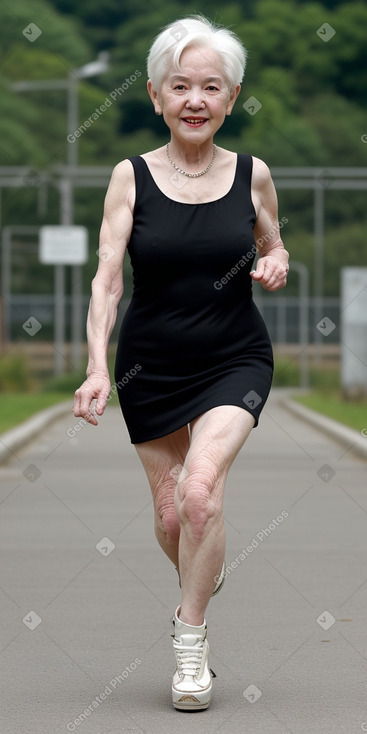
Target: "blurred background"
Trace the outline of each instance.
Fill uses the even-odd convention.
[[[113,166],[125,157],[142,153],[167,143],[167,129],[161,117],[155,116],[146,89],[146,55],[153,39],[167,23],[197,12],[236,31],[249,52],[246,74],[235,109],[215,138],[218,144],[234,151],[251,153],[269,164],[278,193],[281,234],[292,259],[287,289],[271,295],[256,287],[255,298],[268,326],[276,356],[275,386],[308,388],[299,400],[358,429],[367,404],[367,338],[366,323],[367,297],[366,197],[367,179],[367,42],[367,2],[280,0],[249,0],[225,3],[160,0],[78,0],[19,0],[1,3],[0,114],[1,336],[0,387],[2,408],[0,431],[6,430],[39,408],[69,397],[84,379],[87,359],[85,328],[91,282],[98,264],[98,236],[105,193]],[[56,255],[55,229],[50,235],[48,260],[39,248],[44,226],[83,227],[63,232],[80,256],[64,260]],[[131,296],[132,283],[129,256],[124,261],[125,290],[110,345],[111,371],[119,326]]]

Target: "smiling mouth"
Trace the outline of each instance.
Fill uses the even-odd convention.
[[[190,118],[181,118],[185,123],[194,126],[200,126],[204,124],[207,120],[208,118],[199,117],[201,118],[188,117]]]

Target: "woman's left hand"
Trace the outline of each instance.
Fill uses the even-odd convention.
[[[256,270],[249,272],[254,281],[261,283],[264,289],[271,291],[275,291],[285,286],[287,281],[288,265],[281,264],[276,257],[270,255],[261,257],[258,260]]]

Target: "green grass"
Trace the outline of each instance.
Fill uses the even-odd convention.
[[[340,384],[340,371],[337,365],[330,365],[318,367],[311,363],[309,366],[309,384],[311,389],[323,391],[337,391]],[[288,359],[275,356],[275,365],[273,383],[273,387],[298,387],[300,383],[300,371],[297,359]]]
[[[4,432],[10,429],[29,418],[36,413],[59,402],[70,401],[70,412],[72,409],[75,389],[80,386],[84,378],[74,374],[68,374],[58,377],[52,377],[44,382],[41,387],[41,391],[26,393],[28,392],[14,392],[0,393],[1,412],[0,417],[0,433]],[[117,406],[119,405],[117,396],[112,393],[107,405]]]
[[[67,401],[70,397],[70,411],[73,403],[73,394],[68,395],[64,392],[51,392],[49,393],[39,393],[29,394],[9,393],[0,395],[1,408],[0,423],[0,433],[7,431],[22,422],[26,420],[39,411],[60,402]]]
[[[313,392],[308,395],[302,396],[296,396],[294,400],[305,406],[360,432],[363,428],[367,428],[367,400],[356,402],[342,400],[340,394],[334,393],[326,394],[318,392]]]
[[[338,365],[317,367],[311,363],[309,367],[309,377],[310,393],[302,396],[297,395],[294,400],[307,407],[358,431],[367,428],[367,399],[358,401],[349,401],[343,400],[340,390],[340,370]],[[275,358],[274,387],[295,387],[299,385],[299,368],[297,360],[290,360],[283,358]]]
[[[36,413],[57,403],[70,400],[70,413],[73,405],[75,391],[82,383],[86,377],[85,373],[86,363],[80,371],[45,378],[38,374],[33,375],[27,355],[15,353],[2,356],[0,360],[0,433],[7,431],[26,420]],[[114,362],[114,354],[109,356],[108,364],[112,384],[113,384]],[[117,395],[111,394],[107,405],[119,406]]]

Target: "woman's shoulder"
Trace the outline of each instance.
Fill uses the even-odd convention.
[[[118,162],[114,167],[112,171],[112,179],[119,182],[125,181],[129,180],[133,182],[134,180],[134,170],[132,162],[130,158],[125,158]]]
[[[253,161],[252,180],[253,185],[257,188],[262,188],[268,183],[271,178],[270,170],[266,163],[262,159],[252,156]]]
[[[122,202],[126,202],[131,207],[134,200],[135,192],[135,178],[133,165],[130,160],[126,158],[117,163],[114,167],[112,171],[110,182],[107,193],[106,199],[111,205],[120,206]]]
[[[143,159],[149,166],[151,162],[156,163],[158,158],[157,153],[161,152],[165,147],[123,159],[116,164],[113,169],[110,181],[109,190],[110,198],[117,198],[118,201],[126,200],[132,209],[134,205],[136,192],[135,189],[135,171],[134,164]]]

